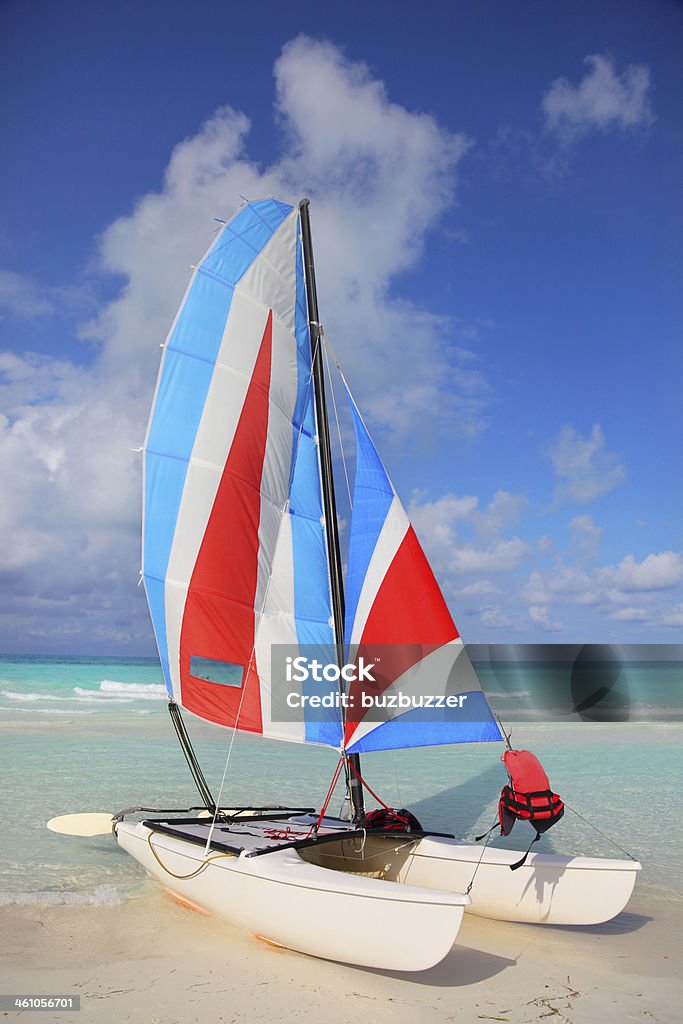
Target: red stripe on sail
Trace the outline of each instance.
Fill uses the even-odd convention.
[[[270,311],[242,410],[189,585],[180,637],[180,665],[182,704],[193,713],[222,725],[233,726],[239,710],[238,729],[263,732],[259,680],[254,666],[245,680],[254,647],[255,629],[255,598],[257,585],[261,502],[260,488],[267,441],[272,345],[272,315]],[[243,689],[192,677],[190,670],[190,657],[208,658],[244,667]]]
[[[356,659],[362,657],[367,665],[377,661],[374,686],[366,681],[362,684],[362,692],[380,695],[407,670],[441,646],[456,639],[459,635],[435,577],[413,529],[410,525],[381,584],[365,624]],[[355,682],[351,686],[350,708],[347,717],[345,741],[349,741],[363,715],[360,699],[361,686]]]

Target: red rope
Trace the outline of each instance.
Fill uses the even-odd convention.
[[[339,760],[337,765],[329,788],[317,821],[315,827],[315,831],[319,828],[330,801],[341,772],[344,761],[343,755]]]
[[[349,766],[365,788],[376,801],[386,810],[392,810],[371,788],[363,778],[350,759],[348,761]]]
[[[287,840],[290,841],[296,841],[299,837],[308,838],[311,833],[310,827],[307,831],[295,830],[288,826],[282,829],[270,828],[263,830],[264,834],[270,839],[277,841]]]
[[[377,802],[386,810],[392,810],[371,788],[363,778],[350,759],[342,755],[339,760],[324,802],[313,830],[317,831],[323,819],[341,772],[344,761],[348,765],[364,787]]]

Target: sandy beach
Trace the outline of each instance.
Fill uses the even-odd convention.
[[[499,923],[466,915],[457,943],[445,960],[430,971],[412,975],[365,970],[315,959],[269,945],[220,921],[181,906],[150,881],[145,883],[137,896],[115,906],[13,906],[0,909],[0,993],[80,995],[81,1012],[40,1011],[38,1021],[162,1024],[199,1021],[238,1022],[320,1021],[341,1024],[361,1019],[369,1024],[499,1021],[522,1022],[551,1020],[563,1024],[605,1024],[629,1021],[670,1022],[679,1020],[683,986],[680,974],[680,950],[683,946],[683,909],[680,902],[633,900],[628,910],[606,926],[579,928],[547,928]],[[17,1013],[4,1011],[5,1019],[16,1019]]]
[[[235,927],[177,904],[106,836],[78,840],[49,832],[44,823],[56,813],[123,808],[143,793],[160,806],[186,806],[186,769],[169,735],[163,704],[155,696],[159,678],[140,664],[16,663],[8,688],[30,712],[13,712],[10,697],[1,730],[6,764],[6,816],[0,874],[0,995],[79,995],[81,1012],[21,1011],[39,1022],[137,1024],[289,1022],[389,1024],[477,1024],[482,1021],[588,1024],[678,1021],[683,994],[679,955],[683,944],[683,884],[677,811],[680,789],[681,724],[515,725],[515,742],[534,750],[551,769],[554,784],[565,800],[640,859],[644,867],[627,910],[611,923],[597,927],[549,928],[495,922],[466,915],[456,945],[442,962],[430,971],[411,975],[362,969],[320,960],[268,945]],[[400,791],[395,789],[391,757],[371,762],[372,778],[397,806],[409,806],[430,825],[472,836],[490,823],[502,780],[496,752],[467,746],[409,751],[400,762]],[[246,740],[237,747],[236,783],[249,799],[259,802],[305,800],[318,805],[328,764],[318,748]],[[544,851],[614,856],[610,843],[572,813],[543,840]],[[223,738],[206,729],[197,730],[210,778],[220,777],[225,754]],[[0,1010],[1,1019],[18,1020],[21,1013]],[[613,793],[613,806],[606,812],[604,793]]]

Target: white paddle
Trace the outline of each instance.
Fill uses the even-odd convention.
[[[104,812],[93,812],[89,813],[76,813],[61,815],[50,819],[47,823],[47,828],[54,832],[66,835],[86,837],[110,834],[112,830],[113,819],[111,814]],[[208,810],[203,810],[198,813],[198,817],[213,818],[212,814]],[[244,817],[259,813],[258,811],[243,811]],[[222,813],[227,814],[235,813],[234,809],[222,809]],[[130,808],[129,811],[154,810],[149,808]]]
[[[54,832],[67,835],[83,837],[87,836],[108,835],[112,830],[112,817],[110,813],[95,812],[91,813],[75,813],[62,815],[54,817],[47,822],[47,828]]]

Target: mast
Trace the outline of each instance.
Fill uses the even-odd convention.
[[[329,425],[327,411],[321,338],[309,213],[310,200],[302,199],[299,205],[308,311],[313,383],[314,388],[322,483],[322,492],[331,582],[332,612],[335,632],[337,661],[340,668],[345,664],[344,628],[345,618],[345,601],[330,442]],[[360,758],[358,754],[351,754],[346,757],[356,771],[346,772],[351,804],[351,814],[354,821],[362,819],[364,815],[364,804],[362,784],[360,780]]]

